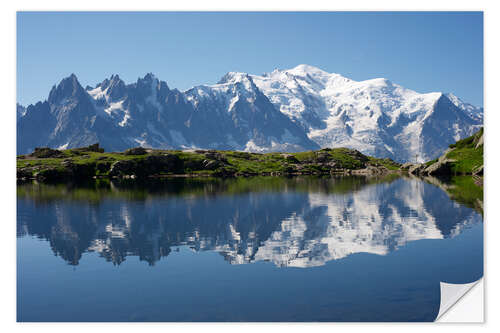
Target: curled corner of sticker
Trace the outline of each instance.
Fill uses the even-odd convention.
[[[483,279],[480,279],[474,282],[466,284],[453,284],[442,282],[440,282],[440,305],[439,312],[435,320],[436,321],[442,321],[442,316],[446,313],[465,295],[477,284]]]

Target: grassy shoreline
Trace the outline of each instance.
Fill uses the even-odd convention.
[[[335,174],[339,175],[358,174],[383,174],[399,172],[400,164],[388,159],[381,159],[368,156],[352,149],[340,148],[293,153],[253,153],[234,151],[204,150],[156,150],[140,148],[134,148],[121,152],[105,152],[96,144],[88,147],[60,150],[45,148],[37,148],[32,154],[17,156],[17,179],[35,179],[41,181],[101,178],[207,177],[272,176],[293,175],[316,175]]]

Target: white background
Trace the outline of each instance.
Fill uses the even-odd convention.
[[[1,151],[0,176],[0,224],[2,222],[0,248],[1,261],[0,280],[0,330],[5,333],[14,330],[44,332],[78,332],[119,330],[123,332],[177,331],[232,332],[277,331],[302,332],[306,330],[317,332],[326,332],[350,330],[367,330],[375,332],[420,332],[424,330],[452,330],[456,332],[468,332],[487,329],[500,330],[499,298],[500,282],[499,273],[500,201],[499,184],[500,156],[500,103],[499,64],[500,24],[499,1],[476,0],[472,1],[421,0],[417,1],[352,0],[346,1],[289,0],[285,1],[255,0],[242,2],[210,0],[202,1],[178,0],[174,2],[141,0],[101,1],[92,0],[80,1],[34,1],[24,0],[12,1],[4,0],[1,5],[0,18],[1,49],[0,74],[0,121]],[[300,11],[379,10],[404,10],[408,11],[425,10],[463,10],[484,11],[485,43],[485,149],[485,285],[485,324],[392,324],[348,323],[272,324],[261,323],[251,324],[170,324],[166,323],[140,324],[121,323],[115,324],[36,324],[16,323],[16,265],[15,248],[16,220],[15,142],[16,64],[16,14],[17,10],[167,10],[296,10]]]

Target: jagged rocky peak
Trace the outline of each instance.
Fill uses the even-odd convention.
[[[71,74],[71,75],[63,79],[58,85],[54,85],[50,91],[48,99],[49,103],[58,103],[62,101],[67,98],[76,98],[80,97],[86,93],[83,88],[80,84],[75,74]]]
[[[103,82],[98,85],[99,86],[104,90],[110,87],[115,87],[121,85],[125,85],[124,83],[117,74],[112,74],[110,78],[109,79],[105,79]]]
[[[147,73],[144,77],[143,80],[150,81],[157,80],[156,76],[151,72]]]
[[[158,82],[159,81],[157,77],[151,72],[149,72],[143,77],[142,78],[138,78],[137,83],[140,84],[148,84],[150,85]]]
[[[170,89],[165,81],[162,81],[157,78],[152,72],[146,74],[143,78],[138,78],[136,85],[137,88],[141,90],[149,89],[149,91],[155,90],[160,91],[169,91]]]
[[[126,94],[126,84],[120,78],[117,74],[113,74],[109,79],[106,79],[96,87],[97,88],[91,92],[94,92],[94,97],[99,97],[101,98],[106,96],[109,102],[113,102],[122,99]],[[91,95],[93,93],[89,92]]]

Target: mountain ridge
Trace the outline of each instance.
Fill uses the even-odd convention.
[[[87,145],[98,142],[107,150],[122,150],[135,146],[165,149],[220,149],[258,152],[315,150],[321,148],[349,147],[370,155],[404,161],[413,159],[426,160],[436,157],[446,149],[447,145],[469,135],[482,125],[483,109],[464,102],[452,94],[436,93],[420,94],[381,78],[362,81],[356,81],[307,65],[300,65],[288,70],[275,70],[260,76],[238,72],[228,72],[215,85],[199,85],[183,91],[173,89],[150,73],[127,85],[116,73],[92,87],[83,88],[74,73],[52,87],[47,100],[27,107],[17,104],[17,122],[18,154],[29,153],[36,147],[69,148]]]

